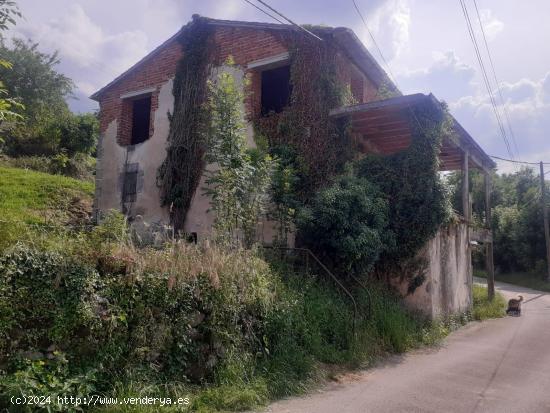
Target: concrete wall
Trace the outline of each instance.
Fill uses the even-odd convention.
[[[396,285],[398,289],[405,298],[405,302],[410,308],[418,310],[431,318],[437,318],[466,311],[472,308],[472,277],[471,254],[468,237],[468,226],[464,223],[458,223],[440,229],[434,238],[428,242],[419,255],[420,260],[424,260],[426,265],[424,269],[425,281],[411,294],[407,294],[408,283],[404,282]]]

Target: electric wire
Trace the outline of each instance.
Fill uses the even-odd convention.
[[[535,162],[521,161],[513,159],[510,159],[499,157],[500,156],[488,155],[492,158],[513,163],[531,165],[540,165],[540,162]],[[550,162],[543,162],[543,165],[550,165]]]
[[[268,16],[281,24],[286,24],[284,23],[276,17],[266,11],[250,1],[251,0],[243,0],[247,3],[251,5],[260,11]]]
[[[504,100],[500,86],[500,83],[496,74],[495,67],[487,40],[485,32],[476,0],[473,0],[481,31],[485,46],[489,60],[492,72],[499,95],[505,116],[505,117],[511,137],[518,159],[519,159],[519,151],[512,126],[510,120],[510,118],[507,107]]]
[[[378,52],[392,79],[391,79],[395,84],[397,87],[397,82],[395,77],[392,72],[390,66],[386,60],[381,50],[381,49],[375,39],[366,22],[366,20],[360,10],[355,0],[352,0],[353,4],[367,31],[374,45]]]
[[[259,3],[263,5],[273,12],[299,29],[307,33],[317,39],[321,41],[323,41],[323,39],[313,33],[305,28],[299,25],[278,11],[262,0],[255,0]]]
[[[479,48],[466,5],[464,0],[459,0],[461,5],[470,38],[473,44],[477,59],[482,73],[482,77],[490,98],[491,104],[504,142],[509,156],[514,160],[514,156],[504,128],[499,113],[497,109],[495,100],[493,95],[488,77]]]

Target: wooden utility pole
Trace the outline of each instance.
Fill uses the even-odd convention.
[[[470,213],[469,186],[469,154],[466,150],[463,154],[462,177],[462,208],[463,216],[469,226],[471,218]]]
[[[489,300],[493,299],[495,294],[494,279],[493,245],[492,230],[491,198],[491,176],[489,172],[486,172],[484,176],[485,186],[485,206],[486,210],[485,217],[485,223],[489,231],[491,237],[490,241],[485,242],[486,262],[487,281],[488,291],[488,296]]]
[[[542,208],[544,223],[544,229],[546,246],[547,268],[547,281],[550,282],[550,232],[549,227],[547,206],[546,199],[546,188],[544,176],[544,164],[541,160],[540,165],[540,173],[541,195],[541,200]]]

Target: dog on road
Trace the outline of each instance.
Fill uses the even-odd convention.
[[[506,311],[507,314],[510,315],[520,316],[521,314],[521,304],[523,300],[523,296],[519,295],[517,299],[510,299],[508,302],[508,307]]]

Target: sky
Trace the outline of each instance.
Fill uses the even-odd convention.
[[[269,0],[269,4],[298,23],[323,24],[336,27],[343,26],[353,29],[386,71],[390,72],[403,93],[432,93],[438,98],[447,102],[452,113],[488,154],[510,158],[498,126],[467,29],[459,0],[356,0],[359,7],[388,65],[384,64],[351,0]],[[242,0],[17,0],[24,17],[12,31],[13,35],[39,42],[41,50],[49,52],[58,51],[61,62],[57,69],[74,80],[76,87],[75,97],[68,102],[72,110],[78,112],[96,110],[98,105],[87,97],[124,71],[186,24],[194,13],[214,18],[273,22],[270,18]],[[550,55],[548,51],[550,2],[546,0],[519,2],[512,0],[476,0],[501,90],[493,79],[473,1],[465,0],[503,121],[509,137],[514,158],[524,161],[550,161]],[[517,167],[512,164],[499,162],[499,171],[512,172]],[[513,132],[508,130],[507,118]],[[504,105],[499,102],[501,92]]]

